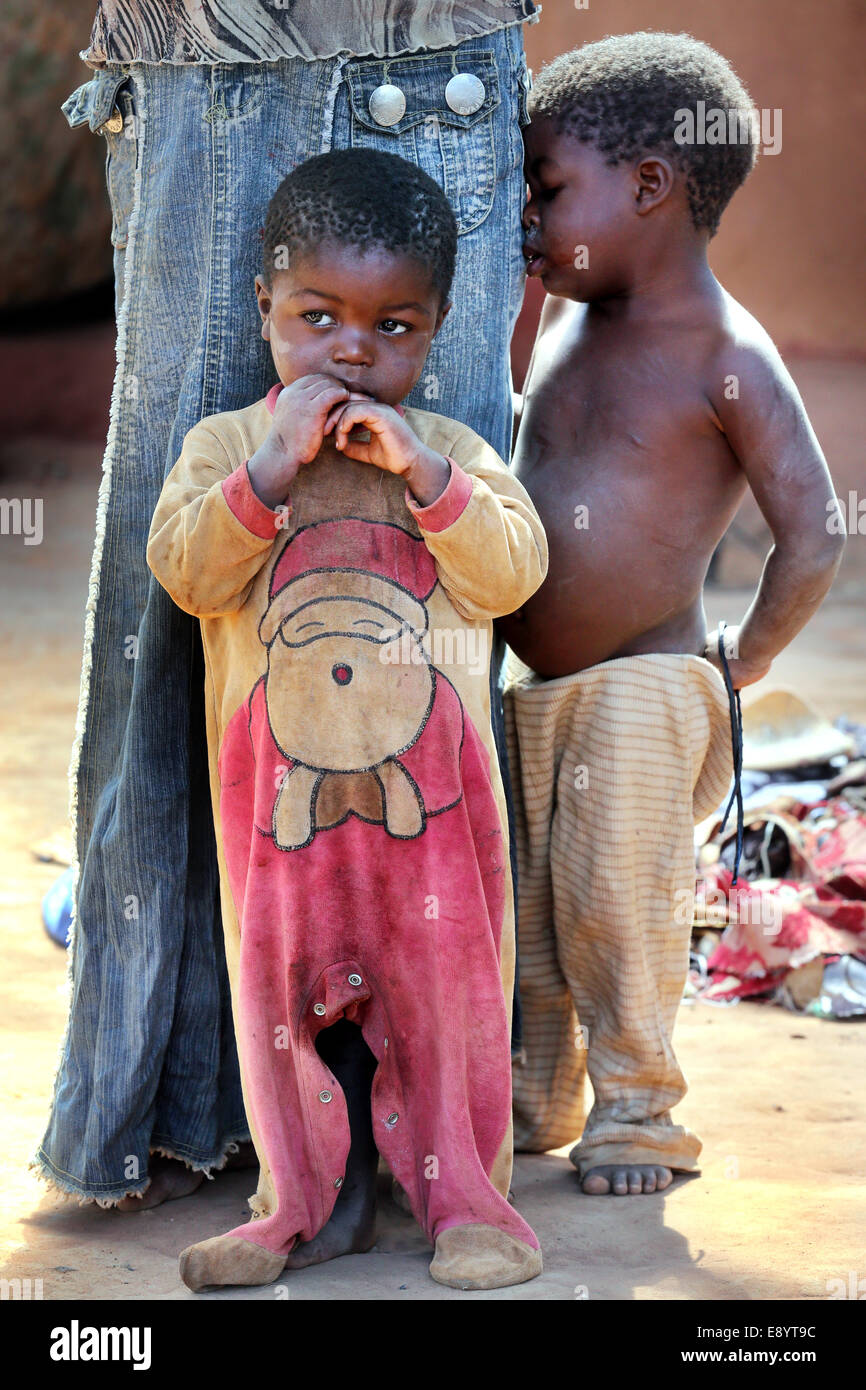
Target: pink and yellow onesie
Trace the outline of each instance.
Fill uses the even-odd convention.
[[[375,1141],[449,1276],[476,1264],[526,1279],[541,1269],[537,1237],[506,1200],[512,1166],[509,1017],[514,965],[514,926],[505,802],[491,733],[488,682],[492,619],[523,604],[544,578],[547,555],[542,526],[525,491],[487,444],[469,428],[430,412],[406,408],[404,417],[421,439],[451,461],[450,483],[432,506],[420,507],[394,475],[344,457],[327,438],[317,459],[299,471],[287,504],[272,511],[253,492],[245,463],[266,438],[280,385],[247,409],[206,418],[189,432],[154,513],[147,554],[152,571],[182,609],[200,617],[206,668],[207,732],[227,956],[246,1105],[261,1169],[253,1221],[230,1232],[230,1249],[255,1257],[239,1240],[271,1252],[274,1278],[295,1242],[311,1240],[330,1218],[341,1184],[351,1140],[344,1096],[315,1046],[316,1035],[342,1017],[359,1024],[378,1065],[371,1094]]]

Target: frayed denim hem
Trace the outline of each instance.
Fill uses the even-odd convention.
[[[144,1196],[153,1179],[148,1175],[134,1183],[100,1184],[105,1190],[98,1192],[89,1189],[82,1181],[56,1169],[41,1149],[28,1162],[28,1169],[34,1173],[38,1181],[44,1184],[61,1197],[69,1199],[78,1198],[78,1206],[96,1205],[104,1209],[111,1208],[127,1196]],[[219,1155],[212,1159],[201,1160],[187,1156],[169,1142],[154,1144],[149,1153],[181,1162],[192,1171],[202,1173],[209,1180],[226,1166],[230,1157],[237,1153],[240,1144],[250,1142],[250,1136],[248,1132],[237,1134],[223,1141]]]

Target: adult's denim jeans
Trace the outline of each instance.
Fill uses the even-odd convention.
[[[176,608],[145,566],[149,522],[165,475],[178,456],[185,433],[204,416],[245,406],[263,396],[277,378],[261,331],[253,287],[267,202],[282,177],[300,161],[331,147],[374,146],[413,159],[444,185],[461,231],[452,309],[408,402],[467,422],[508,459],[512,418],[509,343],[523,291],[520,218],[523,196],[521,123],[525,123],[526,72],[520,26],[461,45],[388,60],[386,77],[406,93],[407,113],[391,128],[378,127],[368,112],[369,93],[386,78],[384,59],[340,59],[209,66],[110,65],[70,96],[63,109],[71,126],[86,125],[106,138],[118,315],[117,365],[86,619],[80,709],[69,779],[79,871],[71,962],[72,1002],[48,1128],[35,1160],[43,1175],[71,1193],[108,1204],[147,1185],[148,1152],[161,1150],[205,1171],[221,1165],[233,1142],[247,1137],[224,959],[206,758],[202,656],[197,622]],[[485,104],[471,116],[451,112],[443,95],[454,71],[474,72],[485,83]],[[104,128],[117,105],[124,128]]]

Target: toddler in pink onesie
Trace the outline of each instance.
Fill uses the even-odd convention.
[[[147,554],[152,571],[182,609],[200,617],[205,658],[209,756],[227,954],[245,1098],[262,1173],[250,1223],[192,1246],[181,1255],[181,1275],[190,1288],[271,1282],[289,1269],[369,1248],[375,1239],[375,1170],[381,1153],[435,1249],[430,1272],[440,1283],[473,1290],[523,1282],[542,1270],[537,1238],[507,1200],[512,1158],[509,1020],[514,968],[514,923],[505,804],[490,724],[489,667],[492,620],[519,607],[541,585],[548,560],[543,529],[525,491],[486,442],[453,419],[400,404],[421,376],[429,346],[447,314],[456,250],[456,220],[441,188],[413,164],[373,150],[344,150],[305,161],[282,182],[269,207],[256,298],[279,380],[262,401],[203,420],[189,432],[154,513]]]

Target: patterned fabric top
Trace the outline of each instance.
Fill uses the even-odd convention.
[[[107,62],[199,63],[272,61],[291,56],[319,59],[341,54],[391,56],[424,48],[446,47],[539,16],[541,7],[530,0],[352,0],[99,0],[88,47],[80,56],[93,69]]]

